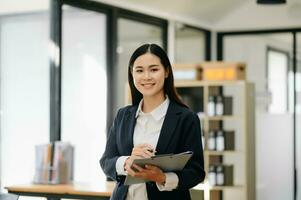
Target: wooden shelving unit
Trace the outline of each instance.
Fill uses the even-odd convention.
[[[198,113],[201,119],[203,136],[204,136],[204,152],[205,168],[207,175],[205,182],[193,188],[194,191],[193,199],[216,200],[256,200],[255,185],[255,159],[254,106],[254,84],[244,81],[184,81],[175,81],[175,85],[179,93],[183,98],[184,102],[188,104],[194,111]],[[228,129],[234,133],[234,148],[221,151],[213,150],[208,150],[209,131],[216,128],[216,124],[222,129],[226,131]],[[232,100],[231,105],[232,113],[219,116],[208,116],[208,112],[207,108],[209,95],[214,94],[218,90],[224,96],[229,96]],[[209,167],[216,164],[211,160],[219,160],[217,166],[220,165],[230,166],[233,171],[232,175],[233,183],[228,185],[213,185],[209,183],[208,175]],[[199,193],[194,192],[199,191]]]

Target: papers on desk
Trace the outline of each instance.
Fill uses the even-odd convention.
[[[56,141],[54,144],[49,144],[37,145],[35,149],[35,174],[33,182],[41,184],[63,184],[70,183],[73,179],[73,152],[74,152],[73,148],[70,143]]]
[[[177,154],[166,154],[154,156],[150,158],[142,159],[137,159],[133,161],[133,164],[136,164],[142,167],[143,167],[148,164],[149,165],[153,165],[158,167],[165,172],[169,172],[176,171],[183,169],[188,161],[191,157],[193,153],[194,152],[189,151]],[[147,180],[127,175],[125,180],[124,185],[128,185],[146,182],[149,180]]]

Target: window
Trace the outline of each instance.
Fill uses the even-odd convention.
[[[118,78],[115,80],[120,80],[116,83],[117,85],[117,109],[125,105],[125,101],[126,95],[125,93],[126,89],[125,85],[127,85],[127,79],[128,63],[131,55],[134,51],[137,48],[141,45],[147,43],[155,43],[159,45],[164,48],[163,45],[163,41],[162,37],[163,33],[162,29],[160,26],[132,20],[123,18],[118,18],[118,46],[117,50],[118,56],[117,61],[118,59],[118,70],[117,68]]]
[[[1,18],[0,50],[1,54],[0,73],[1,99],[0,103],[1,111],[1,138],[0,142],[1,164],[1,187],[13,184],[31,182],[34,176],[35,162],[34,158],[35,154],[35,145],[48,142],[49,138],[49,60],[48,56],[49,36],[49,19],[48,12],[44,14],[31,14],[6,17]]]
[[[267,72],[268,90],[270,93],[271,97],[271,101],[269,105],[268,106],[268,111],[271,113],[277,114],[286,113],[288,109],[288,63],[289,65],[288,58],[288,54],[283,52],[271,49],[268,49],[267,56]]]
[[[62,56],[62,110],[61,137],[62,141],[70,142],[74,147],[75,151],[74,170],[74,180],[77,182],[84,182],[94,184],[98,183],[105,178],[99,165],[99,160],[104,150],[106,141],[106,128],[107,104],[106,100],[107,94],[107,84],[106,67],[107,63],[106,56],[106,15],[102,13],[72,7],[63,5],[63,12],[62,41],[63,48]]]
[[[206,36],[205,31],[178,23],[176,23],[175,40],[175,62],[178,63],[187,63],[200,62],[206,60]]]

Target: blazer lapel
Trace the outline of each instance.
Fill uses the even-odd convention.
[[[134,129],[136,121],[136,117],[135,117],[137,109],[137,106],[134,106],[129,109],[125,115],[124,124],[124,126],[121,131],[125,132],[123,133],[124,137],[122,138],[121,139],[125,142],[120,142],[125,145],[125,155],[131,155],[132,150],[133,146],[133,137]]]
[[[170,101],[170,102],[164,121],[161,130],[157,145],[156,150],[158,154],[162,154],[166,153],[168,147],[172,137],[173,137],[173,133],[177,123],[180,116],[179,114],[181,111],[178,107],[175,102]]]

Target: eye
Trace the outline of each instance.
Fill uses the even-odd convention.
[[[151,72],[155,72],[159,70],[158,68],[153,68],[152,67]]]
[[[138,73],[142,73],[144,71],[141,69],[136,69],[135,72]]]

